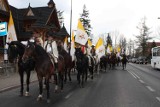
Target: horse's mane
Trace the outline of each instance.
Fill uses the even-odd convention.
[[[35,47],[36,52],[40,55],[47,56],[48,56],[48,54],[42,46],[35,44],[36,49]]]

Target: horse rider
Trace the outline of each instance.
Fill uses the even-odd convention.
[[[51,31],[50,30],[47,34],[48,38],[47,39],[44,43],[44,48],[46,51],[47,52],[48,52],[51,57],[52,60],[53,58],[54,62],[56,71],[58,70],[58,55],[59,57],[58,52],[57,45],[56,41],[55,41],[53,36],[54,36],[57,34]]]
[[[93,44],[90,52],[92,56],[96,56],[95,46]]]
[[[43,42],[42,38],[39,34],[38,32],[34,31],[32,36],[29,40],[30,42],[34,42],[39,45],[43,47]]]

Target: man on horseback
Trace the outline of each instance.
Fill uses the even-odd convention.
[[[51,57],[54,61],[56,72],[58,69],[58,55],[59,57],[58,53],[57,44],[53,37],[55,34],[55,33],[50,31],[50,32],[47,33],[48,38],[47,39],[44,43],[44,49],[49,53]]]

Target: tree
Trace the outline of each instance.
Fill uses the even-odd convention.
[[[121,53],[125,53],[127,44],[126,39],[124,36],[125,35],[121,35],[119,39],[119,45],[121,49]]]
[[[83,7],[83,12],[84,13],[80,14],[80,19],[83,25],[86,32],[90,37],[91,34],[91,27],[92,29],[90,22],[89,15],[89,11],[87,10],[85,4]]]
[[[140,49],[140,54],[144,56],[146,56],[147,48],[147,41],[153,38],[149,37],[150,31],[149,33],[150,28],[148,26],[147,28],[146,21],[146,17],[145,17],[143,18],[142,19],[137,27],[137,29],[138,29],[140,34],[138,35],[136,35],[137,40],[136,41],[137,45],[138,44],[139,51]]]

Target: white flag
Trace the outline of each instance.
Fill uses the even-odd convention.
[[[76,33],[75,42],[81,44],[81,45],[85,45],[88,40],[88,36],[84,29],[84,28],[79,18],[78,23],[77,29]]]
[[[10,10],[10,15],[8,27],[8,31],[6,39],[6,43],[10,43],[12,41],[17,41],[17,37],[14,24],[11,11]]]
[[[99,38],[99,39],[96,45],[95,50],[96,48],[96,53],[98,56],[98,58],[101,58],[104,54],[105,56],[105,48],[102,38]]]

